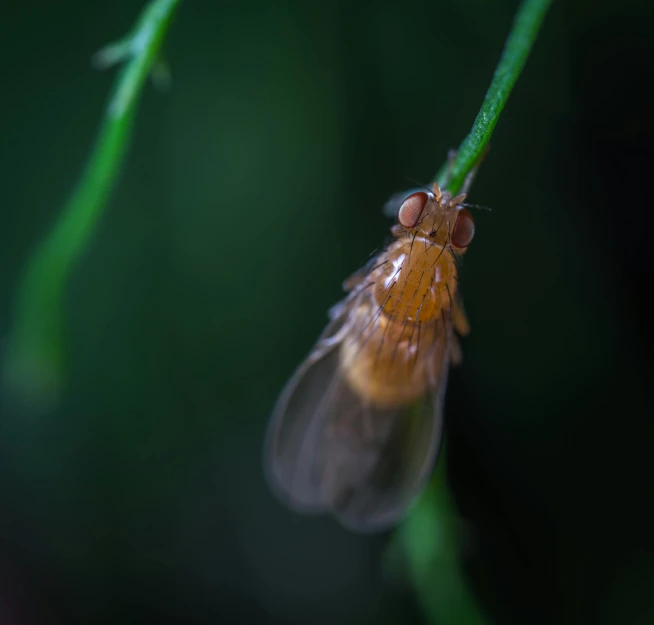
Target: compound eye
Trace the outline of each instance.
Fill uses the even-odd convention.
[[[473,239],[475,230],[475,224],[471,213],[467,209],[463,208],[458,211],[457,218],[451,236],[451,244],[458,248],[466,248]]]
[[[409,229],[414,228],[419,221],[422,213],[429,199],[427,192],[417,192],[408,196],[404,201],[399,209],[398,218],[399,223],[405,228]]]

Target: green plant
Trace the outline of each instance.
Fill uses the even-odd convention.
[[[125,60],[125,64],[116,80],[96,142],[80,180],[50,231],[32,253],[19,284],[15,303],[13,323],[3,364],[2,381],[7,393],[26,407],[32,408],[48,406],[57,398],[63,384],[65,365],[65,339],[63,307],[65,290],[71,271],[89,243],[116,180],[128,146],[139,97],[146,80],[157,64],[161,47],[179,0],[152,0],[143,10],[132,32],[118,42],[108,46],[94,56],[95,64],[103,68]]]

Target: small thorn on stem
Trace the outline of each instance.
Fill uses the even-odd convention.
[[[108,45],[96,52],[91,58],[91,63],[94,68],[100,70],[106,69],[125,61],[131,57],[133,53],[133,41],[131,37]]]

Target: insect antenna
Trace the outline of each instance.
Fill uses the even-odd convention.
[[[413,183],[426,190],[431,194],[433,191],[433,187],[428,186],[414,179],[407,176],[406,178],[408,181]]]
[[[489,207],[482,205],[478,204],[464,203],[459,203],[461,204],[457,204],[457,206],[461,206],[467,208],[472,208],[480,210],[491,211],[493,210]]]

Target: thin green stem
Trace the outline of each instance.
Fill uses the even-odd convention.
[[[444,453],[441,453],[440,468],[413,511],[399,530],[397,535],[406,557],[409,578],[417,592],[417,596],[423,610],[435,624],[484,625],[487,621],[467,583],[458,551],[467,537],[461,531],[459,518],[447,484],[447,477],[444,468]]]
[[[442,455],[438,470],[405,523],[400,527],[391,550],[398,551],[398,545],[405,555],[411,579],[423,608],[430,621],[441,624],[482,625],[488,621],[477,605],[462,568],[458,552],[462,537],[457,512],[447,485]],[[470,132],[459,148],[451,170],[447,188],[455,194],[460,190],[469,172],[477,165],[485,150],[500,114],[519,75],[525,64],[551,0],[525,0],[518,11],[502,55],[479,113]],[[446,179],[447,165],[443,165],[436,178],[443,186]]]
[[[30,257],[18,286],[14,314],[14,322],[5,356],[2,381],[7,391],[33,403],[48,403],[55,399],[61,387],[64,368],[64,336],[63,307],[65,287],[72,270],[89,242],[116,180],[128,146],[139,97],[145,82],[158,58],[164,38],[179,0],[152,0],[144,9],[132,32],[120,42],[108,46],[94,57],[95,66],[105,67],[121,61],[127,61],[117,79],[94,147],[78,183],[52,228]]]
[[[460,145],[452,167],[451,174],[447,188],[455,194],[460,190],[466,177],[482,156],[506,102],[523,68],[540,29],[543,20],[552,0],[524,0],[515,17],[511,31],[506,41],[503,53],[497,66],[490,86],[471,130]],[[444,165],[435,178],[442,184],[446,181],[446,166]]]

